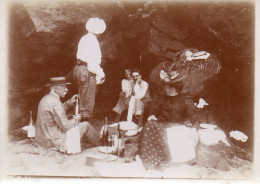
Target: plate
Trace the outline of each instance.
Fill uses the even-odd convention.
[[[217,125],[209,124],[200,124],[200,127],[206,129],[213,129],[217,128]]]
[[[136,124],[133,122],[121,121],[120,124],[120,129],[123,130],[136,130],[138,128],[137,124]]]
[[[98,150],[103,153],[111,153],[116,150],[115,149],[114,147],[102,146],[104,147],[99,147]]]
[[[105,158],[105,161],[113,161],[118,159],[118,156],[114,155],[107,155],[107,158]]]
[[[86,165],[92,167],[94,167],[94,164],[97,162],[105,162],[114,161],[118,159],[119,158],[115,155],[107,154],[109,155],[99,154],[101,155],[97,154],[89,154],[88,156],[87,154],[86,161]]]
[[[137,130],[129,130],[124,134],[127,136],[133,136],[137,134]]]
[[[120,130],[137,130],[138,127],[137,124],[136,124],[133,122],[121,121],[120,123],[119,121],[120,125]],[[117,127],[118,125],[118,123],[112,123],[114,124],[109,125],[109,127]]]

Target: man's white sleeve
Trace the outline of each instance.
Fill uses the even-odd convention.
[[[148,87],[148,83],[144,81],[143,80],[139,86],[139,84],[135,84],[134,88],[135,96],[136,99],[142,99],[145,95],[147,91]]]

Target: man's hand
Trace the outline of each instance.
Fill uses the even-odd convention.
[[[154,115],[150,115],[152,116],[149,116],[147,120],[150,121],[152,120],[157,121],[157,119]]]
[[[205,107],[203,106],[210,105],[202,98],[199,99],[199,104],[196,104],[196,107],[201,109]]]
[[[103,84],[105,82],[106,78],[107,77],[99,77],[99,76],[96,78],[98,86],[99,84]]]
[[[122,97],[126,97],[126,93],[125,92],[121,92],[119,96]]]
[[[142,80],[141,79],[137,79],[137,82],[136,82],[139,86],[141,84]]]
[[[160,79],[166,82],[170,82],[170,78],[168,74],[163,70],[161,70],[160,73]]]
[[[73,119],[74,119],[79,122],[80,122],[81,118],[81,114],[77,114],[79,115],[73,115]]]
[[[70,99],[72,103],[76,103],[78,97],[79,97],[78,93],[77,95],[75,95]]]

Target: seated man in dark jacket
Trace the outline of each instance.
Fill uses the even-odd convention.
[[[177,87],[173,85],[165,85],[164,87],[164,91],[155,95],[154,96],[150,109],[150,115],[149,120],[152,119],[156,120],[170,123],[170,122],[182,124],[188,124],[187,120],[189,120],[192,125],[197,128],[198,128],[199,124],[199,120],[197,116],[198,110],[194,104],[194,102],[193,97],[187,95],[183,95],[179,94],[179,93],[181,89],[181,82],[178,87]]]
[[[197,116],[197,109],[194,104],[193,99],[188,96],[183,95],[179,94],[181,87],[165,86],[163,92],[155,95],[151,105],[150,114],[148,121],[143,128],[140,143],[140,157],[144,165],[148,169],[153,169],[158,167],[165,163],[168,163],[171,159],[167,137],[167,133],[166,128],[172,125],[177,124],[189,124],[197,129],[198,129],[199,125],[199,120]],[[188,119],[191,123],[186,123]]]

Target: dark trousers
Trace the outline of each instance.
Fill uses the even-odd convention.
[[[97,88],[95,75],[94,75],[90,72],[88,70],[86,65],[77,65],[74,67],[73,74],[73,78],[76,83],[77,83],[78,87],[78,92],[80,96],[79,105],[79,110],[82,117],[83,118],[89,118],[92,116],[94,108],[95,102],[96,90]]]

